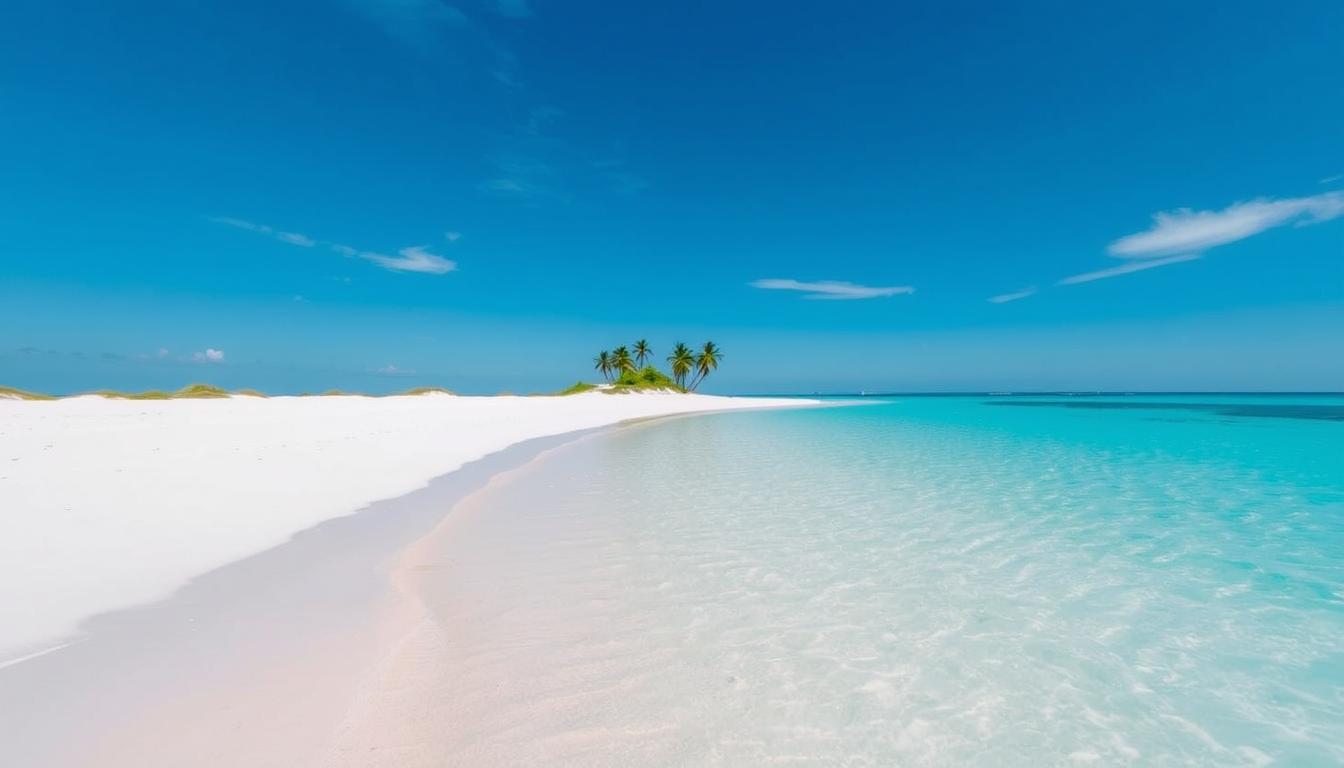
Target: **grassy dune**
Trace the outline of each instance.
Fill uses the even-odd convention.
[[[211,384],[195,383],[175,391],[153,390],[130,392],[103,389],[63,396],[32,392],[0,385],[0,399],[35,400],[49,401],[69,397],[94,395],[110,399],[144,401],[241,397],[268,398],[267,394],[255,389],[228,390]],[[606,386],[580,381],[560,390],[548,394],[554,396],[565,396],[600,390],[608,394],[621,394],[637,392],[687,392],[685,388],[652,366],[636,371],[627,371]],[[339,396],[370,397],[405,396],[421,396],[431,394],[455,394],[448,389],[436,386],[419,386],[397,393],[381,395],[332,389],[318,394],[307,392],[299,393],[300,397]],[[513,395],[510,391],[499,395]],[[548,393],[533,393],[539,396]]]
[[[10,387],[0,386],[0,399],[40,400],[53,400],[57,398],[50,395],[30,392]]]
[[[199,383],[189,385],[175,391],[151,390],[136,392],[126,392],[114,390],[101,390],[79,393],[69,397],[94,395],[111,399],[144,401],[156,400],[224,398],[236,396],[266,398],[270,396],[255,389],[227,390],[210,384]],[[416,396],[437,393],[453,395],[449,389],[435,386],[421,386],[391,395],[373,395],[365,393],[329,390],[317,395],[305,392],[300,396],[353,396],[372,397],[405,395]],[[60,397],[42,393],[38,393],[0,385],[0,399],[57,401]]]

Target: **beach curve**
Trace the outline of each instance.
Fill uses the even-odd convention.
[[[196,575],[273,547],[317,523],[352,513],[374,501],[399,497],[466,463],[524,441],[648,417],[738,409],[805,405],[815,401],[649,393],[616,395],[595,392],[565,397],[462,397],[440,394],[375,398],[344,396],[129,401],[90,397],[0,403],[0,509],[0,597],[0,662],[39,652],[75,637],[81,620],[106,612],[161,599]],[[44,594],[43,602],[24,599],[32,593]]]

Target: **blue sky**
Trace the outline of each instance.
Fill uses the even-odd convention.
[[[1218,3],[643,3],[399,0],[48,2],[19,1],[0,31],[0,383],[51,391],[178,386],[200,380],[281,392],[343,387],[387,392],[423,382],[471,392],[548,390],[588,376],[596,351],[647,336],[661,357],[674,341],[716,340],[727,352],[709,391],[1096,389],[1344,390],[1344,3]]]

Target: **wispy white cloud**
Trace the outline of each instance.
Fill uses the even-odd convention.
[[[208,348],[201,352],[197,352],[193,354],[192,359],[197,362],[210,363],[219,363],[223,362],[225,357],[224,353],[220,350],[212,348]]]
[[[212,217],[210,221],[274,238],[282,242],[303,247],[313,247],[318,242],[305,235],[293,232],[279,231],[270,226],[232,217]]]
[[[915,289],[909,286],[874,287],[839,281],[829,281],[807,282],[790,279],[771,278],[753,281],[749,285],[761,289],[799,291],[806,294],[804,298],[822,300],[852,300],[885,297],[913,293]]]
[[[487,180],[480,185],[480,189],[484,192],[501,196],[522,197],[526,198],[541,194],[542,189],[536,185],[523,180],[512,178],[500,177]]]
[[[1202,254],[1194,253],[1187,253],[1167,257],[1141,260],[1130,260],[1118,266],[1114,267],[1067,277],[1058,281],[1056,285],[1072,285],[1104,279],[1160,267],[1200,259]]]
[[[1248,238],[1269,229],[1290,223],[1302,226],[1323,222],[1344,215],[1344,193],[1330,192],[1319,195],[1276,200],[1263,198],[1235,204],[1219,211],[1195,211],[1188,208],[1154,214],[1154,225],[1145,231],[1123,237],[1111,243],[1107,251],[1113,256],[1130,259],[1144,259],[1183,253],[1201,252],[1210,248]]]
[[[1319,180],[1319,184],[1331,184],[1339,181],[1344,180],[1344,174],[1335,174],[1323,178]]]
[[[164,347],[160,347],[153,353],[137,353],[132,355],[132,359],[142,362],[156,360],[166,360],[170,355],[170,351]]]
[[[625,167],[624,148],[620,143],[596,158],[586,150],[575,145],[554,128],[563,122],[566,112],[552,106],[538,106],[529,110],[526,120],[498,137],[498,151],[488,159],[494,168],[478,185],[478,191],[489,196],[534,205],[570,201],[576,195],[604,192],[625,196],[636,195],[651,187],[650,181],[642,175]]]
[[[468,4],[445,0],[338,0],[352,11],[380,28],[390,38],[402,44],[426,60],[450,57],[457,68],[490,76],[507,87],[521,89],[522,83],[517,74],[519,58],[497,40],[489,31],[494,22],[476,17],[490,14],[513,19],[522,19],[533,15],[527,0],[474,0]],[[462,10],[469,6],[470,16]]]
[[[210,221],[262,234],[270,235],[274,232],[271,227],[240,219],[231,217],[212,217]]]
[[[212,221],[275,238],[283,242],[304,247],[324,245],[334,252],[346,257],[363,259],[389,270],[430,274],[443,274],[457,270],[457,262],[431,252],[427,246],[419,245],[400,249],[395,256],[360,249],[344,244],[317,240],[301,234],[276,230],[272,227],[245,220],[227,217],[213,217]],[[445,232],[445,239],[450,243],[456,242],[462,236],[458,231]],[[303,301],[302,297],[296,297],[295,301]],[[349,282],[349,278],[343,278],[343,282]]]
[[[443,274],[457,270],[456,262],[427,251],[427,246],[412,246],[398,250],[398,256],[389,256],[372,252],[361,252],[357,255],[389,270],[433,274]]]
[[[1108,254],[1126,262],[1118,266],[1070,276],[1057,281],[1056,285],[1075,285],[1199,259],[1209,249],[1248,238],[1273,228],[1290,224],[1300,227],[1328,221],[1344,215],[1344,193],[1336,191],[1306,197],[1277,199],[1262,198],[1236,203],[1218,211],[1196,211],[1188,208],[1156,213],[1150,229],[1118,238],[1108,246]]]
[[[481,183],[480,190],[496,198],[506,198],[525,203],[537,203],[549,199],[564,199],[552,185],[538,176],[498,176],[494,179],[488,179]]]
[[[312,247],[316,245],[316,241],[302,234],[289,232],[278,232],[275,237],[283,242],[304,247]]]
[[[493,159],[499,175],[482,182],[479,186],[480,191],[495,197],[509,198],[525,202],[533,202],[545,199],[563,199],[563,195],[556,189],[557,171],[552,165],[528,156],[509,154]]]
[[[998,295],[988,298],[989,303],[999,304],[1011,302],[1027,298],[1034,295],[1039,291],[1035,286],[1017,291]]]

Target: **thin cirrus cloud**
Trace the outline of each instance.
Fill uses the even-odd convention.
[[[546,190],[538,185],[526,180],[514,178],[501,177],[487,180],[480,185],[480,190],[485,193],[503,197],[513,197],[527,199],[543,196]]]
[[[210,221],[272,237],[283,242],[303,247],[312,247],[317,244],[316,241],[304,235],[297,233],[277,230],[269,226],[231,217],[214,217]]]
[[[277,238],[284,242],[303,247],[312,247],[316,245],[316,241],[302,234],[289,232],[281,232],[276,234]]]
[[[411,246],[398,250],[395,256],[359,249],[343,244],[317,240],[302,234],[277,230],[270,226],[232,217],[214,217],[210,221],[271,237],[283,242],[302,247],[327,246],[334,252],[349,258],[360,258],[392,271],[432,274],[443,274],[457,270],[458,266],[456,262],[433,253],[424,245]],[[444,237],[451,243],[457,241],[462,235],[457,232],[447,232]]]
[[[1200,259],[1203,255],[1196,253],[1189,253],[1153,259],[1139,260],[1132,260],[1115,267],[1069,276],[1058,281],[1057,285],[1071,285],[1085,283],[1179,263]]]
[[[381,29],[389,38],[398,42],[427,60],[449,55],[457,56],[459,64],[474,66],[509,88],[522,88],[522,80],[517,76],[518,58],[489,32],[491,25],[483,21],[480,11],[510,20],[519,21],[533,16],[528,0],[493,0],[482,9],[475,3],[470,16],[456,5],[444,0],[337,0],[348,9]]]
[[[511,152],[492,158],[497,174],[479,185],[479,190],[492,197],[512,199],[525,202],[534,202],[547,198],[560,199],[564,197],[557,189],[558,173],[553,165],[532,155]]]
[[[390,270],[431,274],[443,274],[457,270],[456,262],[429,252],[425,246],[410,246],[399,250],[396,256],[389,256],[372,252],[360,252],[355,255]]]
[[[882,287],[868,286],[840,281],[826,281],[808,282],[789,279],[770,278],[757,280],[749,283],[752,287],[769,290],[782,290],[803,292],[806,299],[821,300],[853,300],[868,299],[915,293],[912,286],[894,286]]]
[[[1275,200],[1263,198],[1231,205],[1220,211],[1194,211],[1188,208],[1154,214],[1154,225],[1147,230],[1120,238],[1110,244],[1107,251],[1112,256],[1129,259],[1144,259],[1182,253],[1198,252],[1253,236],[1269,229],[1291,223],[1301,226],[1319,223],[1344,215],[1344,193],[1331,192],[1313,196]]]
[[[1218,211],[1195,211],[1187,208],[1156,213],[1149,229],[1122,237],[1112,242],[1107,249],[1109,256],[1125,260],[1120,266],[1069,276],[1057,281],[1056,285],[1075,285],[1199,259],[1209,249],[1246,239],[1274,228],[1290,224],[1299,227],[1326,222],[1344,215],[1344,193],[1336,191],[1306,197],[1277,199],[1262,198],[1236,203]]]
[[[996,304],[1001,304],[1015,301],[1027,298],[1034,295],[1039,291],[1035,286],[1016,291],[1002,294],[988,298],[988,302]]]

